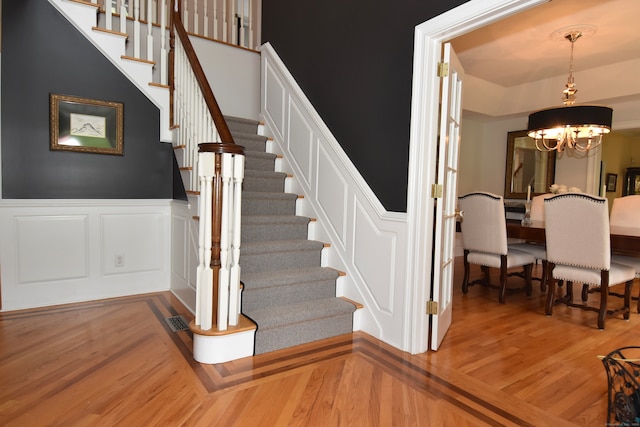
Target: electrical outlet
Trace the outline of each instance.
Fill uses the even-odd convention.
[[[115,258],[114,263],[115,267],[123,267],[124,265],[124,255],[120,254],[116,255],[115,254]]]

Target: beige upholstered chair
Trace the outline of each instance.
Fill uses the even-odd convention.
[[[531,271],[535,258],[529,253],[509,248],[507,244],[506,222],[503,197],[494,194],[482,192],[475,192],[459,197],[458,202],[458,207],[462,212],[461,230],[464,253],[464,265],[465,271],[462,287],[463,293],[467,294],[469,285],[480,284],[490,286],[489,268],[500,268],[499,302],[504,303],[507,289],[507,283],[508,269],[523,266],[522,276],[525,281],[524,291],[531,296]],[[482,265],[483,278],[469,283],[470,264]]]
[[[544,200],[547,259],[549,264],[547,301],[545,310],[547,315],[552,315],[553,306],[559,302],[570,306],[598,312],[598,329],[604,329],[606,314],[622,313],[625,319],[629,319],[630,294],[635,272],[633,268],[611,262],[608,205],[606,199],[579,193],[563,193]],[[599,289],[600,298],[599,307],[595,307],[573,302],[573,282],[588,285]],[[614,310],[608,310],[607,306],[609,291],[609,287],[625,282],[624,305]],[[556,300],[555,296],[556,280],[566,281],[566,295]]]
[[[536,243],[522,242],[524,243],[517,243],[509,244],[509,248],[525,251],[534,255],[535,259],[541,261],[543,267],[541,277],[539,278],[535,277],[534,280],[540,280],[540,289],[542,292],[546,291],[547,268],[546,249],[544,245]],[[530,215],[532,221],[537,222],[544,222],[544,200],[554,195],[550,193],[534,196],[531,200],[531,210]]]
[[[614,199],[610,215],[610,226],[615,227],[636,228],[640,229],[640,195],[631,195]],[[627,265],[634,268],[636,273],[636,278],[640,278],[640,258],[629,255],[612,253],[612,262]],[[640,313],[640,298],[636,295],[633,299],[638,299],[637,311]]]

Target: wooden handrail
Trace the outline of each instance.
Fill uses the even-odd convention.
[[[173,68],[174,64],[175,34],[176,32],[182,44],[199,86],[218,133],[222,142],[230,144],[235,144],[233,138],[200,63],[186,31],[182,23],[181,14],[181,0],[175,0],[174,7],[171,13],[170,48],[169,60],[170,60],[169,80],[169,85],[171,93],[171,107],[173,110],[174,72]],[[171,114],[171,119],[173,124],[173,114]]]

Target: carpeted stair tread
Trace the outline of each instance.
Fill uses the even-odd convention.
[[[282,172],[278,172],[261,170],[255,170],[245,169],[245,172],[243,186],[243,190],[261,192],[280,192],[284,191],[284,184],[287,174]]]
[[[241,228],[242,242],[306,239],[308,236],[308,230],[309,218],[292,215],[272,215],[268,216],[260,215],[242,215],[241,220]]]
[[[308,251],[321,250],[324,246],[324,242],[309,240],[301,240],[279,240],[263,242],[250,242],[241,246],[241,257],[259,254],[278,252],[290,252],[295,253],[303,251]],[[241,260],[240,263],[242,265]]]
[[[286,286],[302,282],[316,282],[330,280],[336,280],[339,276],[337,270],[324,267],[311,267],[309,268],[273,271],[242,274],[242,281],[244,284],[244,292],[265,288],[282,286]]]
[[[259,122],[255,120],[231,116],[225,116],[225,120],[229,128],[232,132],[234,131],[252,133],[256,133]]]
[[[246,225],[265,224],[263,225],[276,224],[290,223],[299,224],[308,224],[310,220],[308,217],[305,217],[293,215],[242,215],[241,220],[243,226]]]
[[[268,171],[258,170],[245,169],[245,179],[249,177],[253,177],[265,179],[283,179],[287,177],[287,174],[283,172]]]
[[[266,152],[266,143],[268,139],[267,137],[254,134],[250,134],[239,132],[232,132],[232,136],[235,143],[244,147],[245,147],[245,152],[251,151],[260,152]]]
[[[243,191],[242,194],[243,199],[253,199],[276,200],[282,200],[289,201],[298,199],[298,195],[292,193],[272,192],[259,192]]]
[[[275,163],[276,155],[272,153],[261,152],[255,151],[245,151],[245,170],[256,170],[271,171],[273,172]]]
[[[244,313],[253,320],[258,325],[258,329],[265,330],[278,327],[285,325],[298,323],[348,314],[352,314],[356,308],[354,305],[339,298],[327,298],[284,305],[251,311],[251,312]]]
[[[242,195],[242,215],[295,215],[296,202],[299,197],[295,194],[279,192],[252,192],[243,190]]]

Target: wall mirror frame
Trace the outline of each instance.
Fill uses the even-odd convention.
[[[531,196],[547,193],[555,178],[556,151],[537,151],[534,139],[529,137],[526,130],[508,132],[505,177],[505,186],[504,199],[526,199],[529,185],[531,185]]]

